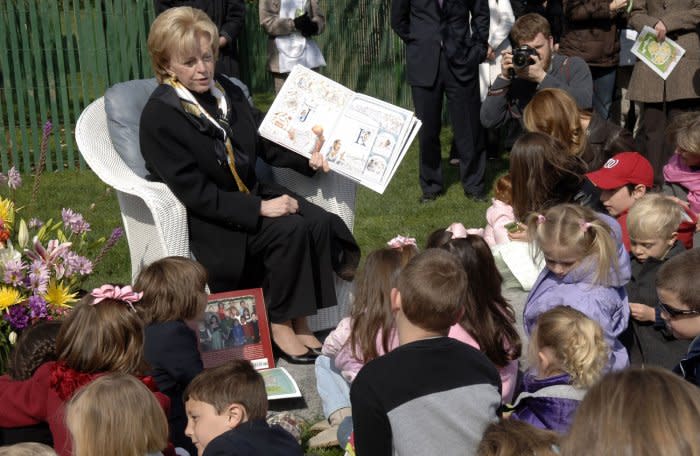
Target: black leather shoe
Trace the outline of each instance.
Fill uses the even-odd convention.
[[[300,355],[291,355],[285,352],[276,345],[273,340],[272,344],[273,346],[273,351],[274,355],[286,361],[291,364],[313,364],[318,356],[312,350],[307,347],[307,351]]]
[[[306,346],[306,348],[317,356],[321,356],[323,354],[322,351],[322,347],[315,348],[313,347]]]
[[[423,204],[434,201],[440,196],[440,193],[423,193],[420,199],[420,203]]]
[[[488,199],[486,194],[482,193],[472,193],[466,190],[464,190],[465,197],[466,197],[476,202],[487,202]]]

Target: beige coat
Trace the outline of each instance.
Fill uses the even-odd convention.
[[[290,18],[279,18],[281,0],[259,0],[259,10],[260,24],[268,35],[268,69],[272,72],[279,72],[278,59],[278,51],[275,43],[274,38],[278,36],[285,36],[295,31],[294,21]],[[318,0],[310,0],[307,12],[312,19],[319,27],[318,34],[322,32],[325,26],[325,16],[319,6]]]
[[[700,40],[697,29],[700,25],[700,0],[634,0],[633,8],[631,12],[629,22],[630,26],[639,31],[646,25],[653,28],[660,19],[667,28],[667,36],[675,41],[687,51],[665,81],[655,73],[645,64],[639,61],[635,64],[629,88],[629,98],[635,101],[655,103],[665,101],[700,98]],[[664,100],[664,87],[667,94]]]

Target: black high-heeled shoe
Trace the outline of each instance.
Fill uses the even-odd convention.
[[[291,364],[313,364],[318,356],[313,350],[308,347],[306,352],[300,355],[292,355],[287,353],[283,350],[273,341],[272,342],[273,354],[277,357],[283,359]]]

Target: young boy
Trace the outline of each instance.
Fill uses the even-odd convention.
[[[456,258],[445,250],[429,249],[412,259],[400,274],[396,288],[392,289],[391,299],[400,345],[393,351],[366,364],[359,372],[351,387],[355,450],[358,455],[438,455],[442,456],[474,454],[486,426],[497,419],[496,412],[500,405],[500,378],[493,364],[479,351],[447,336],[450,327],[462,317],[467,281],[466,273]]]
[[[276,426],[269,426],[265,420],[268,405],[264,382],[261,376],[248,361],[237,360],[204,371],[195,377],[186,389],[183,396],[188,420],[185,434],[190,437],[200,456],[258,455],[262,456],[273,455],[285,456],[292,455],[303,455],[301,448],[294,438],[286,431]]]
[[[687,349],[687,341],[674,339],[665,328],[665,324],[661,318],[656,289],[656,274],[665,261],[685,251],[683,244],[677,241],[677,230],[682,217],[682,209],[678,204],[662,195],[656,194],[647,194],[636,202],[629,211],[627,217],[627,225],[631,247],[631,266],[632,276],[626,287],[630,304],[631,323],[623,338],[629,353],[631,364],[648,364],[661,366],[670,369],[676,365]]]
[[[656,282],[660,305],[662,309],[661,314],[663,318],[675,337],[679,339],[693,339],[686,356],[673,370],[696,385],[700,386],[700,279],[700,249],[691,249],[676,256],[665,263],[658,272]]]
[[[615,155],[604,164],[600,169],[586,174],[587,178],[597,187],[601,190],[600,200],[610,215],[616,218],[621,227],[624,244],[629,253],[631,247],[626,223],[627,213],[637,200],[643,197],[653,185],[653,169],[649,161],[638,152],[623,152]]]
[[[653,187],[654,176],[653,169],[649,161],[638,152],[622,152],[615,155],[604,164],[600,169],[586,174],[587,178],[597,187],[601,190],[600,200],[610,215],[616,218],[621,227],[623,242],[629,253],[631,248],[626,220],[629,209]],[[678,239],[688,248],[692,248],[697,218],[690,210],[686,209],[684,218],[676,230]]]

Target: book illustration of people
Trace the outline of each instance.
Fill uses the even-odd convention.
[[[420,122],[412,112],[368,96],[356,93],[337,83],[307,68],[295,66],[270,108],[259,129],[261,135],[307,158],[315,151],[320,151],[329,163],[331,169],[381,194],[388,184],[420,127]]]
[[[263,298],[261,289],[251,289],[210,295],[203,319],[197,323],[197,330],[200,350],[205,368],[214,367],[232,359],[247,359],[257,368],[269,368],[274,367],[274,362]]]

